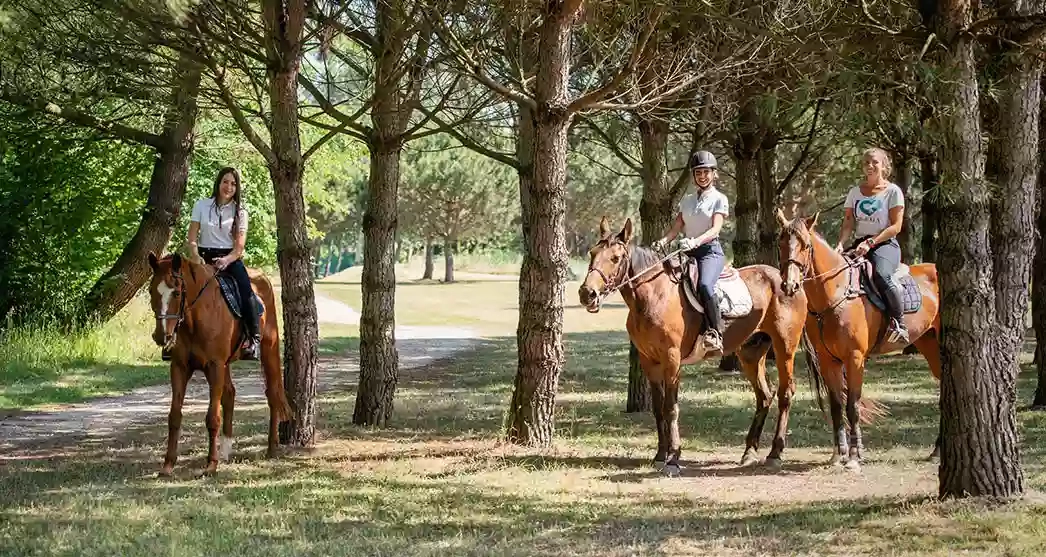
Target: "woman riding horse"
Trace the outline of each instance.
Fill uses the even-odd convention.
[[[219,270],[229,273],[235,280],[240,299],[241,314],[248,337],[242,346],[242,359],[247,360],[257,360],[260,342],[259,322],[257,312],[253,304],[253,292],[247,270],[242,260],[248,224],[248,215],[241,202],[241,180],[239,172],[235,168],[227,167],[219,171],[210,197],[198,200],[193,207],[188,237],[191,254],[196,261],[203,261]]]
[[[901,250],[896,237],[902,227],[905,204],[904,196],[900,187],[888,180],[891,173],[891,163],[885,151],[878,148],[870,148],[863,153],[864,180],[850,190],[845,202],[845,213],[836,250],[842,252],[846,242],[855,231],[857,240],[849,248],[855,255],[867,257],[873,264],[875,282],[887,306],[890,319],[889,337],[891,342],[909,342],[909,334],[903,319],[903,287],[892,278],[901,262]]]
[[[707,151],[696,151],[688,163],[692,173],[696,191],[683,197],[679,204],[679,211],[673,224],[666,236],[654,242],[651,247],[658,251],[663,251],[667,243],[672,241],[682,231],[686,236],[679,244],[686,254],[694,259],[699,269],[699,281],[698,290],[705,312],[707,328],[704,334],[704,341],[710,352],[723,352],[723,324],[717,297],[714,290],[717,281],[725,266],[725,256],[718,237],[728,213],[729,202],[726,196],[715,187],[718,181],[717,162],[713,154]]]

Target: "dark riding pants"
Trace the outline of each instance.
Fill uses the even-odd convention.
[[[722,333],[722,317],[718,301],[715,292],[715,285],[725,266],[725,255],[717,239],[686,252],[689,256],[693,257],[699,268],[699,282],[697,290],[705,310],[705,316],[709,327]]]
[[[241,259],[237,259],[229,264],[223,271],[234,277],[239,295],[242,318],[249,337],[259,337],[259,324],[257,310],[253,302],[253,292],[246,268]],[[204,248],[199,248],[200,256],[209,264],[213,264],[214,260],[231,253],[232,249]]]
[[[868,252],[866,257],[872,262],[874,271],[873,280],[885,299],[889,316],[900,321],[903,316],[903,286],[893,279],[901,261],[901,252],[899,244],[895,238],[891,238],[890,240],[877,246]],[[863,241],[868,238],[862,238],[858,242]]]

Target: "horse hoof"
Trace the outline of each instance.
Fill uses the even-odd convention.
[[[653,466],[657,469],[660,470],[664,469],[666,462],[665,460],[656,460],[656,459],[652,461]]]
[[[157,478],[173,478],[173,467],[165,466],[157,473]]]
[[[219,460],[223,462],[227,462],[230,460],[233,446],[233,437],[227,437],[223,435],[220,439],[218,455]]]
[[[758,456],[754,454],[746,453],[742,458],[740,465],[742,467],[750,467],[756,465],[759,461]]]
[[[679,477],[681,470],[680,466],[677,464],[666,464],[663,470],[664,475],[670,478]]]
[[[765,467],[770,470],[776,472],[782,470],[783,466],[782,460],[779,458],[775,458],[767,457],[764,463]]]
[[[860,462],[855,459],[851,459],[846,462],[845,467],[848,471],[855,472],[859,472],[861,468]]]
[[[828,463],[829,466],[839,466],[845,464],[847,460],[842,456],[837,453],[833,454]]]
[[[196,474],[195,477],[197,479],[201,479],[213,476],[216,472],[217,467],[215,463],[214,465],[210,465]]]

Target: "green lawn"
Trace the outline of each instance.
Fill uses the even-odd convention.
[[[566,316],[567,361],[557,396],[557,441],[552,449],[538,450],[505,445],[500,438],[516,365],[514,322],[516,283],[403,286],[397,296],[399,320],[405,324],[472,322],[487,337],[477,350],[400,374],[393,417],[388,428],[351,426],[355,391],[330,392],[320,398],[320,443],[313,452],[288,452],[276,460],[263,459],[266,411],[260,406],[237,406],[235,456],[209,480],[189,479],[205,457],[204,430],[200,415],[186,415],[177,480],[157,480],[166,429],[164,423],[95,443],[22,453],[0,459],[0,555],[251,555],[911,555],[1039,555],[1046,545],[1046,464],[1046,414],[1020,412],[1029,497],[1015,505],[935,501],[936,465],[923,461],[935,437],[938,420],[936,387],[921,358],[897,355],[875,360],[868,371],[865,394],[887,404],[889,415],[864,428],[869,458],[859,475],[828,466],[830,428],[812,400],[802,363],[783,472],[738,467],[754,398],[743,378],[718,374],[711,364],[686,367],[681,404],[684,470],[681,478],[664,478],[648,464],[656,443],[650,415],[623,414],[628,350],[620,307],[593,316],[571,307]],[[355,328],[327,329],[321,356],[356,358]],[[349,301],[358,284],[323,284],[320,291]],[[1029,401],[1035,376],[1027,371],[1020,377],[1019,401]],[[472,317],[466,305],[493,310],[492,314]],[[762,439],[767,442],[777,416],[773,410]]]

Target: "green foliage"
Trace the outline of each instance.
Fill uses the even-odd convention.
[[[569,251],[575,255],[583,255],[598,238],[599,222],[605,214],[615,226],[621,226],[626,218],[632,218],[639,236],[638,206],[642,195],[642,185],[638,176],[630,174],[630,169],[615,155],[590,143],[576,146],[569,155],[568,163],[566,228],[568,232],[567,242]]]
[[[8,316],[16,320],[43,317],[66,321],[77,311],[80,298],[117,258],[137,227],[152,165],[152,154],[149,149],[114,141],[102,141],[87,134],[33,129],[16,134],[0,131],[0,253],[0,317]]]

